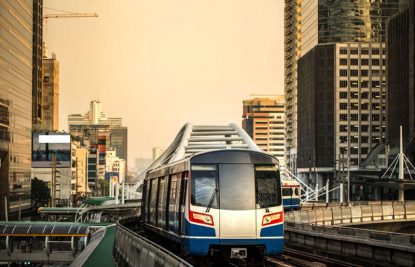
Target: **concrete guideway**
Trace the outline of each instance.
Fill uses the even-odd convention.
[[[395,233],[365,229],[353,228],[354,224],[401,221],[406,222],[411,221],[415,221],[415,203],[411,202],[405,203],[391,203],[372,203],[365,205],[351,206],[323,207],[300,211],[290,212],[286,214],[285,230],[285,237],[287,246],[310,251],[323,255],[328,255],[333,257],[346,258],[356,263],[373,264],[377,266],[415,266],[415,240],[414,236],[409,234]]]

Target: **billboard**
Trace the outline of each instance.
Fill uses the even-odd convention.
[[[71,167],[71,139],[69,134],[49,133],[39,133],[34,132],[32,135],[32,168],[50,168],[52,165],[52,156],[55,155],[57,163],[56,167],[60,168],[65,167]]]

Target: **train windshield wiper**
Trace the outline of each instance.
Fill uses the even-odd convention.
[[[213,191],[210,199],[206,210],[205,212],[209,212],[211,207],[212,207],[214,200],[215,197],[218,191],[217,187],[216,189],[215,187],[214,191]]]

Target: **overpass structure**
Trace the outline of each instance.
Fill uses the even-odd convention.
[[[141,198],[141,194],[137,192],[138,188],[142,185],[146,172],[163,164],[168,164],[190,156],[194,154],[211,150],[222,149],[247,149],[257,151],[261,151],[248,134],[239,126],[235,124],[223,125],[194,125],[190,123],[186,123],[181,129],[171,144],[161,156],[157,159],[138,177],[136,182],[129,190],[128,194],[137,198]]]

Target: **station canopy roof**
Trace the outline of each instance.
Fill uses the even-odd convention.
[[[84,236],[88,235],[90,226],[91,225],[79,223],[69,223],[47,222],[0,222],[0,236]]]

